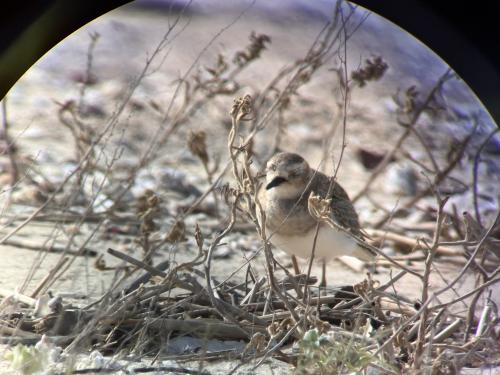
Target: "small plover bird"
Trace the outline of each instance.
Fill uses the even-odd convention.
[[[270,242],[274,245],[292,256],[295,272],[300,273],[295,256],[303,258],[309,258],[312,252],[314,239],[316,233],[317,221],[308,211],[308,199],[312,191],[322,198],[331,198],[331,219],[337,224],[358,238],[363,239],[356,211],[346,192],[340,185],[324,174],[311,168],[307,162],[299,154],[282,152],[275,155],[268,161],[266,168],[266,181],[259,193],[259,198],[266,216],[266,232]],[[363,260],[373,260],[375,256],[368,248],[359,243],[350,235],[325,223],[320,223],[315,248],[315,259],[323,260],[323,271],[320,285],[326,286],[325,265],[326,261],[345,255],[356,257]]]

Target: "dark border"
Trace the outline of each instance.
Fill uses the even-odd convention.
[[[42,56],[54,46],[66,37],[86,24],[103,14],[129,2],[124,0],[30,0],[5,1],[0,16],[0,98],[3,98],[8,91],[27,70]]]
[[[439,55],[458,73],[477,95],[494,119],[500,125],[500,50],[498,46],[500,34],[500,24],[496,19],[498,15],[495,2],[482,2],[477,4],[445,1],[401,0],[357,0],[356,3],[388,19],[419,39]],[[2,6],[0,17],[0,99],[8,91],[29,67],[57,43],[76,30],[101,15],[130,1],[119,0],[34,0],[28,1],[8,2]]]
[[[475,3],[466,2],[437,0],[433,1],[403,0],[353,0],[358,4],[384,17],[410,33],[430,48],[448,64],[470,87],[489,112],[499,127],[500,121],[500,51],[498,47],[500,39],[500,25],[496,2],[488,2],[484,1]]]

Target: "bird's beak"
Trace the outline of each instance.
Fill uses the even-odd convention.
[[[270,190],[271,188],[276,187],[287,181],[286,179],[280,176],[278,176],[274,178],[273,179],[266,187],[266,190]]]

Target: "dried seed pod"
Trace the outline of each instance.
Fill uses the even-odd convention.
[[[274,337],[275,336],[281,332],[280,323],[276,321],[274,322],[273,322],[267,327],[267,331],[270,337]]]
[[[291,329],[294,325],[295,324],[293,319],[289,317],[284,319],[280,322],[279,329],[282,332],[286,332]]]
[[[326,199],[314,194],[312,191],[308,199],[308,209],[312,216],[318,219],[322,217],[329,217],[331,209],[331,199]]]
[[[372,81],[379,80],[384,74],[388,68],[388,64],[379,56],[373,57],[375,58],[365,60],[365,65],[359,69],[352,72],[351,75],[352,80],[358,83],[359,87],[365,86],[367,81]]]
[[[166,238],[166,241],[170,243],[175,243],[186,240],[185,235],[185,223],[181,220],[177,221],[176,221]]]
[[[199,249],[202,249],[204,240],[204,238],[203,234],[200,229],[198,224],[196,224],[195,231],[195,238],[197,245]]]
[[[192,154],[196,156],[207,166],[209,159],[207,151],[206,142],[206,133],[203,131],[190,131],[188,138],[187,144],[189,149]]]
[[[103,259],[103,255],[101,254],[94,262],[94,266],[97,270],[101,270],[102,271],[107,270],[107,268],[105,260]]]
[[[148,210],[151,206],[150,201],[151,197],[155,196],[154,190],[146,189],[143,194],[137,198],[136,205],[136,211],[139,215],[140,216],[141,215]]]
[[[266,346],[266,343],[265,334],[260,332],[256,332],[251,338],[250,341],[247,345],[244,350],[244,353],[248,353],[249,351],[253,349],[254,350],[258,353],[264,350]]]
[[[250,39],[250,43],[244,51],[239,51],[234,55],[233,61],[237,66],[242,67],[246,65],[253,60],[259,58],[261,53],[266,47],[266,43],[270,43],[271,39],[268,35],[264,34],[257,34],[253,31],[252,31],[249,38]]]
[[[315,323],[315,328],[317,329],[320,334],[324,334],[331,330],[332,327],[331,326],[328,322],[318,319]]]
[[[253,101],[251,96],[248,94],[243,97],[236,98],[233,103],[230,113],[231,116],[236,118],[238,121],[242,121],[249,120],[248,115],[252,113],[253,109]]]

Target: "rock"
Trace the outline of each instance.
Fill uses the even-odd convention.
[[[30,185],[28,186],[24,186],[18,190],[13,192],[12,197],[12,202],[33,205],[37,205],[46,201],[47,197],[45,194],[43,194],[37,186]]]
[[[233,250],[228,246],[220,246],[215,249],[213,253],[213,258],[216,259],[225,259],[231,257],[232,254],[233,256]]]
[[[377,167],[384,157],[386,153],[382,153],[373,151],[363,148],[358,148],[356,155],[363,166],[367,170],[371,170]],[[391,162],[396,160],[392,157]]]
[[[406,163],[399,163],[388,166],[387,171],[387,182],[386,187],[388,191],[397,194],[402,194],[408,196],[412,196],[416,195],[418,188],[418,176],[416,172],[412,166]]]
[[[242,341],[224,340],[211,339],[209,340],[188,336],[174,337],[168,341],[166,350],[168,354],[184,354],[195,353],[202,349],[206,350],[208,353],[223,350],[234,350],[238,353],[241,353],[244,349],[246,344]]]
[[[192,196],[198,197],[202,194],[199,189],[187,181],[187,174],[177,169],[169,167],[161,167],[156,173],[156,177],[162,187],[176,192],[181,194],[185,197]]]

